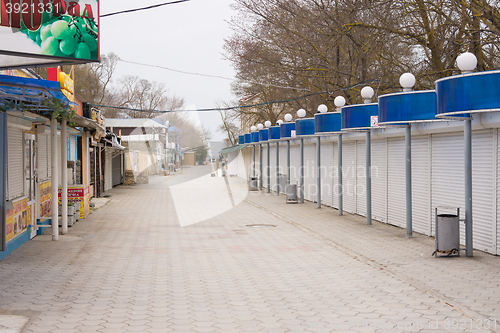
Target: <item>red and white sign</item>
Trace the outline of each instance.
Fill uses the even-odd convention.
[[[371,116],[371,127],[377,127],[378,125],[378,116]]]

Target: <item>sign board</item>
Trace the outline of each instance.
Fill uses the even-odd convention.
[[[294,138],[296,137],[296,130],[291,130],[291,137]]]
[[[64,0],[0,0],[0,69],[6,69],[42,66],[51,66],[67,64],[75,64],[99,61],[99,5],[98,0],[82,0],[78,1]]]
[[[378,116],[371,116],[371,127],[377,127],[378,125]]]
[[[67,74],[61,71],[57,68],[47,68],[47,79],[51,81],[56,81],[60,83],[61,89],[64,95],[72,102],[74,102],[74,82],[72,78]]]

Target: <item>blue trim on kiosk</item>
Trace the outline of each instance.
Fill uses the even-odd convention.
[[[245,136],[243,135],[239,135],[239,139],[238,143],[241,144],[245,144]]]
[[[269,129],[269,140],[279,140],[280,138],[280,126],[271,126]]]
[[[378,120],[379,124],[405,124],[413,122],[436,120],[437,106],[437,99],[435,90],[429,91],[420,91],[396,93],[379,96],[378,101]]]
[[[245,135],[244,133],[245,143],[246,144],[250,144],[251,142],[251,135],[250,133],[246,133]]]
[[[453,76],[437,80],[435,84],[437,96],[437,117],[441,116],[468,117],[471,112],[479,112],[500,111],[500,71],[491,71],[467,74]]]
[[[257,130],[256,132],[252,132],[251,135],[251,142],[254,143],[258,143],[259,141],[259,133]]]
[[[358,129],[367,129],[371,128],[371,116],[378,116],[378,103],[370,103],[368,104],[360,104],[348,106],[344,106],[341,110],[341,130]]]
[[[292,131],[296,130],[295,129],[295,123],[293,122],[287,122],[289,123],[285,123],[281,124],[280,129],[280,134],[281,138],[291,138],[292,136]]]
[[[295,123],[296,135],[299,136],[310,135],[314,135],[315,133],[315,119],[313,118],[307,118],[303,119],[297,119]]]
[[[328,112],[326,113],[317,113],[314,117],[315,133],[341,132],[341,112]]]
[[[263,129],[259,131],[259,141],[268,141],[269,131],[268,129]]]

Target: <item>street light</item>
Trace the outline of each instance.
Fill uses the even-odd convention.
[[[265,121],[264,125],[265,123],[265,127],[269,128],[269,126],[270,128],[272,124],[271,121]]]
[[[262,125],[264,124],[259,123],[257,126],[258,130],[262,130],[264,126]]]
[[[276,122],[279,127],[282,123],[283,125],[283,120],[277,120],[277,122]]]
[[[320,104],[322,105],[319,105],[317,109],[319,113],[324,113],[328,112],[328,107],[324,104]]]
[[[415,84],[416,80],[414,75],[410,73],[405,73],[401,75],[399,80],[400,84],[403,88],[403,91],[406,92],[412,91],[413,88]]]
[[[297,116],[300,118],[304,118],[306,115],[306,110],[303,109],[299,109],[297,112]]]
[[[372,98],[374,95],[374,91],[372,87],[366,86],[361,91],[361,95],[363,99],[365,104],[370,103],[372,102]]]
[[[459,68],[464,74],[466,73],[470,73],[476,68],[477,64],[477,59],[475,55],[469,52],[466,52],[459,55],[456,60],[456,63]]]
[[[293,118],[291,114],[289,114],[289,113],[285,115],[284,118],[286,122],[288,122],[292,121]]]
[[[251,126],[251,131],[253,132],[257,131],[257,127],[255,126]]]
[[[339,112],[342,107],[345,106],[346,102],[345,98],[342,96],[338,96],[334,99],[334,103],[336,107],[336,111]]]

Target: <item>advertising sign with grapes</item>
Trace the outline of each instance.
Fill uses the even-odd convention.
[[[0,0],[0,69],[46,65],[73,64],[90,62],[99,60],[99,7],[98,0]]]

